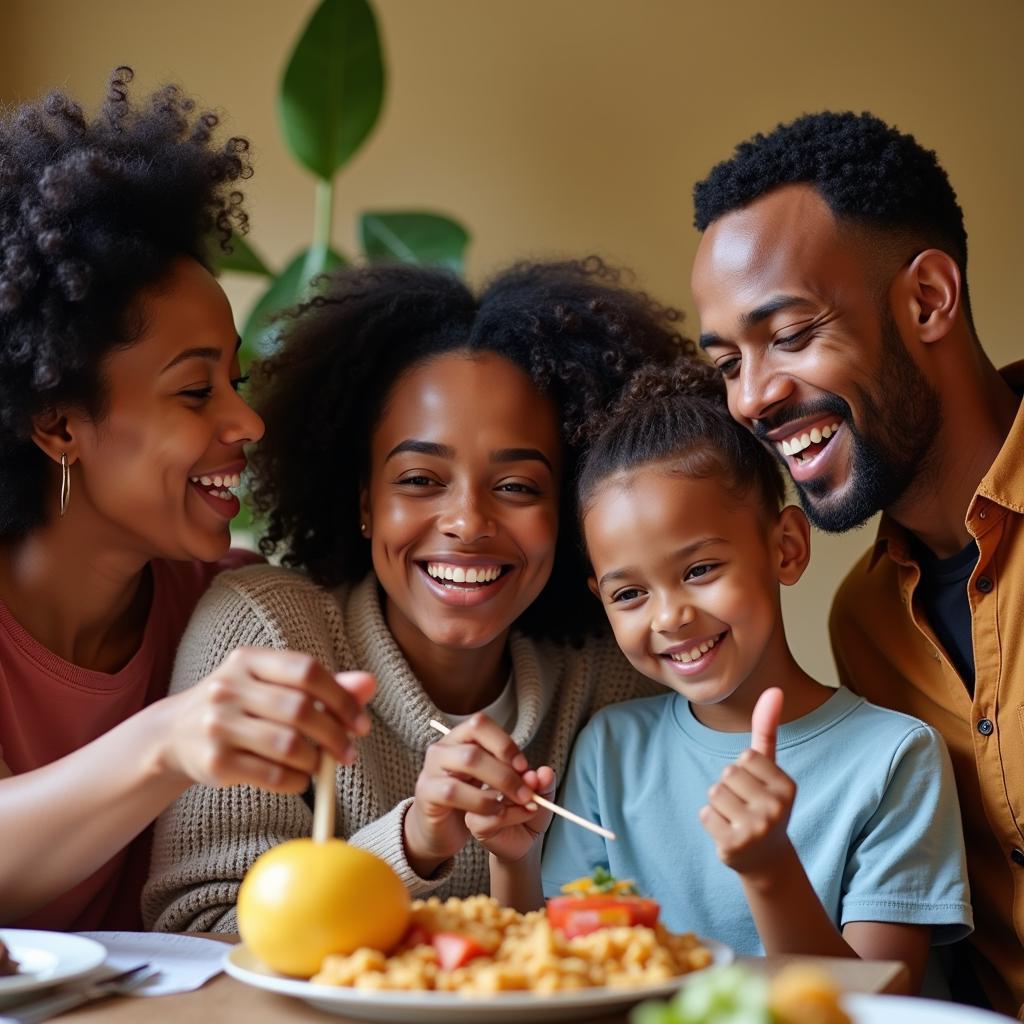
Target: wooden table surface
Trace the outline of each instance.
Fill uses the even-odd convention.
[[[226,1024],[294,1024],[305,1022],[345,1024],[353,1019],[319,1011],[300,1000],[278,995],[246,985],[222,973],[195,992],[152,998],[113,998],[91,1004],[65,1014],[60,1020],[101,1024]],[[866,961],[849,959],[780,956],[764,958],[737,957],[738,963],[771,977],[789,963],[813,964],[827,972],[841,990],[849,992],[907,994],[909,977],[903,964],[890,961]],[[601,1017],[602,1024],[625,1024],[628,1015],[619,1013]],[[211,934],[204,937],[229,942],[238,941],[235,937]]]

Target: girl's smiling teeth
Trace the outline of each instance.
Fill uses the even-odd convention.
[[[502,575],[504,568],[501,564],[496,564],[481,566],[468,566],[438,562],[429,562],[424,564],[428,575],[445,585],[449,583],[460,584],[487,585],[493,583]]]
[[[801,433],[780,442],[775,442],[775,447],[780,454],[793,457],[800,463],[807,461],[820,453],[833,435],[839,430],[842,421],[836,421],[822,425],[817,425],[809,431]],[[813,446],[814,450],[804,457],[802,453]]]
[[[675,650],[666,652],[661,656],[678,663],[688,664],[698,660],[715,646],[725,636],[725,632],[694,644],[690,647],[681,647]]]

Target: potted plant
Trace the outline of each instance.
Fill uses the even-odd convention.
[[[287,60],[278,95],[279,122],[289,152],[315,176],[315,205],[310,245],[292,256],[276,273],[248,242],[236,235],[232,241],[233,252],[220,256],[218,270],[266,277],[267,285],[249,314],[242,330],[242,356],[244,363],[271,350],[275,342],[274,316],[308,297],[318,275],[351,261],[332,241],[333,205],[337,176],[370,135],[379,119],[385,94],[386,72],[376,19],[368,0],[321,0]],[[461,274],[469,234],[457,221],[432,211],[374,210],[360,213],[358,231],[363,259],[370,261],[399,261],[442,266]]]

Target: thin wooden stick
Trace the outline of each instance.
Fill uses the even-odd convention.
[[[318,842],[326,842],[334,837],[336,796],[335,791],[336,761],[328,753],[322,753],[316,780],[313,829],[313,841]]]
[[[613,841],[617,838],[615,833],[595,823],[589,821],[535,793],[531,799],[540,806],[572,822],[605,838]],[[430,720],[429,725],[441,734],[447,735],[451,730],[437,720]]]

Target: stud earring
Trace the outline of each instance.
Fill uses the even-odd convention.
[[[365,534],[367,530],[367,525],[365,522],[360,524],[360,529],[363,534]]]
[[[70,492],[70,470],[67,456],[65,452],[61,452],[60,458],[61,470],[61,484],[59,510],[59,517],[63,519],[69,502]]]

